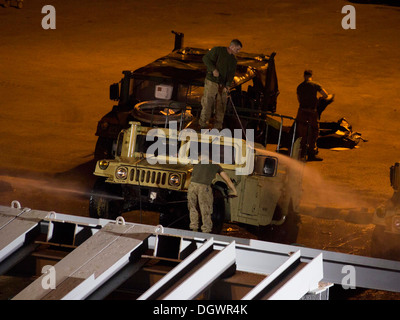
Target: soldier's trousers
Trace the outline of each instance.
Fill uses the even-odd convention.
[[[199,213],[198,209],[199,207],[202,220],[202,224],[201,228],[202,232],[208,233],[212,231],[212,226],[213,226],[211,217],[213,209],[213,194],[211,186],[206,185],[193,182],[189,184],[187,199],[188,197],[188,207],[190,214],[190,230],[198,230],[199,226]]]
[[[205,79],[204,92],[201,100],[202,108],[199,123],[202,128],[206,128],[207,123],[210,119],[215,105],[215,111],[214,128],[221,130],[223,122],[226,109],[227,101],[227,94],[226,90],[221,90],[224,88],[219,84],[214,82],[207,79]]]
[[[302,157],[309,156],[315,156],[318,152],[317,144],[316,144],[319,134],[319,130],[318,115],[317,111],[299,108],[296,119],[297,119],[297,124],[296,137],[302,137],[301,144],[302,153],[301,154]]]

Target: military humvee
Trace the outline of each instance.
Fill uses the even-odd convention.
[[[373,256],[383,258],[400,260],[400,180],[400,163],[395,163],[390,169],[390,183],[394,191],[392,198],[384,203],[375,210],[373,217],[373,224],[375,224],[375,228],[372,236],[371,247],[371,252]]]
[[[116,141],[121,130],[128,128],[130,121],[138,121],[150,127],[157,126],[168,127],[169,121],[178,121],[183,128],[194,125],[201,109],[201,100],[206,72],[202,58],[209,49],[203,49],[183,46],[184,34],[172,31],[175,35],[175,44],[171,53],[133,71],[127,70],[123,72],[123,77],[119,83],[115,83],[110,86],[110,99],[118,102],[98,123],[96,133],[98,138],[95,150],[95,160],[107,159],[113,159],[116,148]],[[262,142],[268,136],[264,121],[260,126],[258,110],[276,112],[277,97],[279,93],[274,60],[275,53],[269,55],[240,52],[237,56],[238,63],[236,73],[230,94],[236,109],[229,107],[226,113],[224,126],[231,129],[238,128],[242,125],[246,128],[256,128],[256,140]],[[242,116],[240,125],[237,120],[236,112]],[[164,113],[167,107],[170,114]],[[269,132],[272,138],[274,132]]]
[[[119,100],[119,104],[98,123],[97,163],[94,174],[99,177],[93,189],[90,199],[90,216],[114,219],[124,212],[135,210],[148,210],[160,213],[160,223],[165,226],[188,227],[188,223],[178,224],[188,217],[187,196],[193,165],[198,162],[198,156],[203,147],[209,150],[210,158],[214,161],[214,155],[237,187],[238,197],[230,198],[226,184],[222,179],[213,182],[214,205],[213,216],[214,232],[219,232],[224,221],[233,221],[254,226],[272,226],[284,225],[297,227],[297,212],[301,195],[302,162],[298,161],[299,151],[299,141],[295,141],[292,126],[284,126],[284,121],[295,122],[294,118],[276,114],[276,100],[278,93],[274,61],[274,54],[270,56],[242,53],[237,57],[238,63],[234,86],[230,94],[230,103],[224,119],[225,129],[220,132],[213,131],[202,133],[193,129],[201,107],[200,103],[206,71],[201,59],[207,51],[203,49],[181,48],[183,34],[177,34],[174,51],[169,55],[133,72],[126,71],[120,85],[110,86],[111,97]]]
[[[238,197],[230,198],[226,184],[222,179],[216,179],[213,184],[214,200],[213,220],[216,233],[221,227],[223,222],[227,220],[256,226],[281,225],[289,218],[295,220],[301,196],[302,162],[292,159],[286,154],[269,150],[263,146],[246,139],[236,134],[232,137],[222,133],[225,129],[220,132],[207,131],[200,133],[191,129],[177,130],[170,128],[155,128],[143,126],[138,122],[131,122],[129,128],[122,130],[117,141],[115,159],[104,159],[97,162],[94,174],[99,177],[93,189],[90,200],[90,216],[114,219],[124,212],[135,210],[147,210],[160,212],[160,223],[166,226],[172,225],[177,220],[187,215],[187,191],[190,181],[193,165],[198,162],[198,156],[206,149],[211,159],[217,158],[221,166],[235,184],[238,192]],[[299,158],[299,140],[294,144],[291,158]],[[252,129],[247,129],[246,135],[250,134]]]

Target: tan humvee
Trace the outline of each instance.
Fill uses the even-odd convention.
[[[238,134],[230,136],[229,132],[218,132],[208,131],[202,134],[190,129],[185,129],[180,131],[169,128],[153,128],[141,126],[140,122],[131,122],[129,128],[122,130],[118,138],[114,159],[101,160],[97,162],[94,174],[99,178],[92,192],[90,203],[90,215],[94,217],[115,218],[124,212],[142,209],[160,212],[160,223],[167,226],[187,214],[187,191],[190,181],[192,168],[203,148],[209,148],[211,160],[217,160],[236,186],[238,196],[233,198],[229,197],[228,188],[220,177],[213,182],[214,197],[214,207],[213,218],[216,229],[221,227],[224,220],[257,226],[280,225],[297,213],[301,195],[302,171],[303,162],[298,161],[299,141],[293,144],[290,152],[291,157],[254,143]],[[274,124],[279,126],[279,121]]]

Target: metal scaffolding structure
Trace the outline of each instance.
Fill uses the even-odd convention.
[[[12,298],[18,300],[103,299],[116,290],[129,291],[136,300],[190,300],[197,299],[208,300],[223,299],[228,300],[329,299],[329,287],[342,284],[344,276],[343,271],[347,265],[355,270],[357,287],[400,292],[400,262],[339,253],[249,239],[245,239],[125,222],[121,216],[116,221],[90,218],[24,208],[14,201],[11,207],[0,206],[0,270],[2,275],[29,256],[35,258],[39,277]]]

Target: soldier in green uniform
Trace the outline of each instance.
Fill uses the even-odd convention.
[[[202,221],[201,231],[207,233],[211,232],[213,225],[211,217],[213,210],[213,194],[211,185],[217,174],[221,176],[227,184],[231,191],[229,195],[232,197],[237,196],[237,190],[229,177],[219,164],[214,164],[208,161],[208,156],[202,155],[202,159],[198,164],[194,165],[190,184],[188,190],[188,207],[190,214],[190,229],[194,231],[198,231],[199,225],[199,213],[197,207],[199,207]]]
[[[207,128],[207,122],[210,120],[214,104],[215,102],[215,115],[214,128],[221,130],[227,103],[227,93],[233,81],[235,75],[237,62],[235,55],[238,54],[242,47],[242,44],[239,40],[235,39],[231,41],[229,48],[220,46],[212,48],[208,53],[203,56],[203,61],[207,68],[207,74],[205,79],[204,92],[201,100],[202,110],[199,121],[200,128]]]

